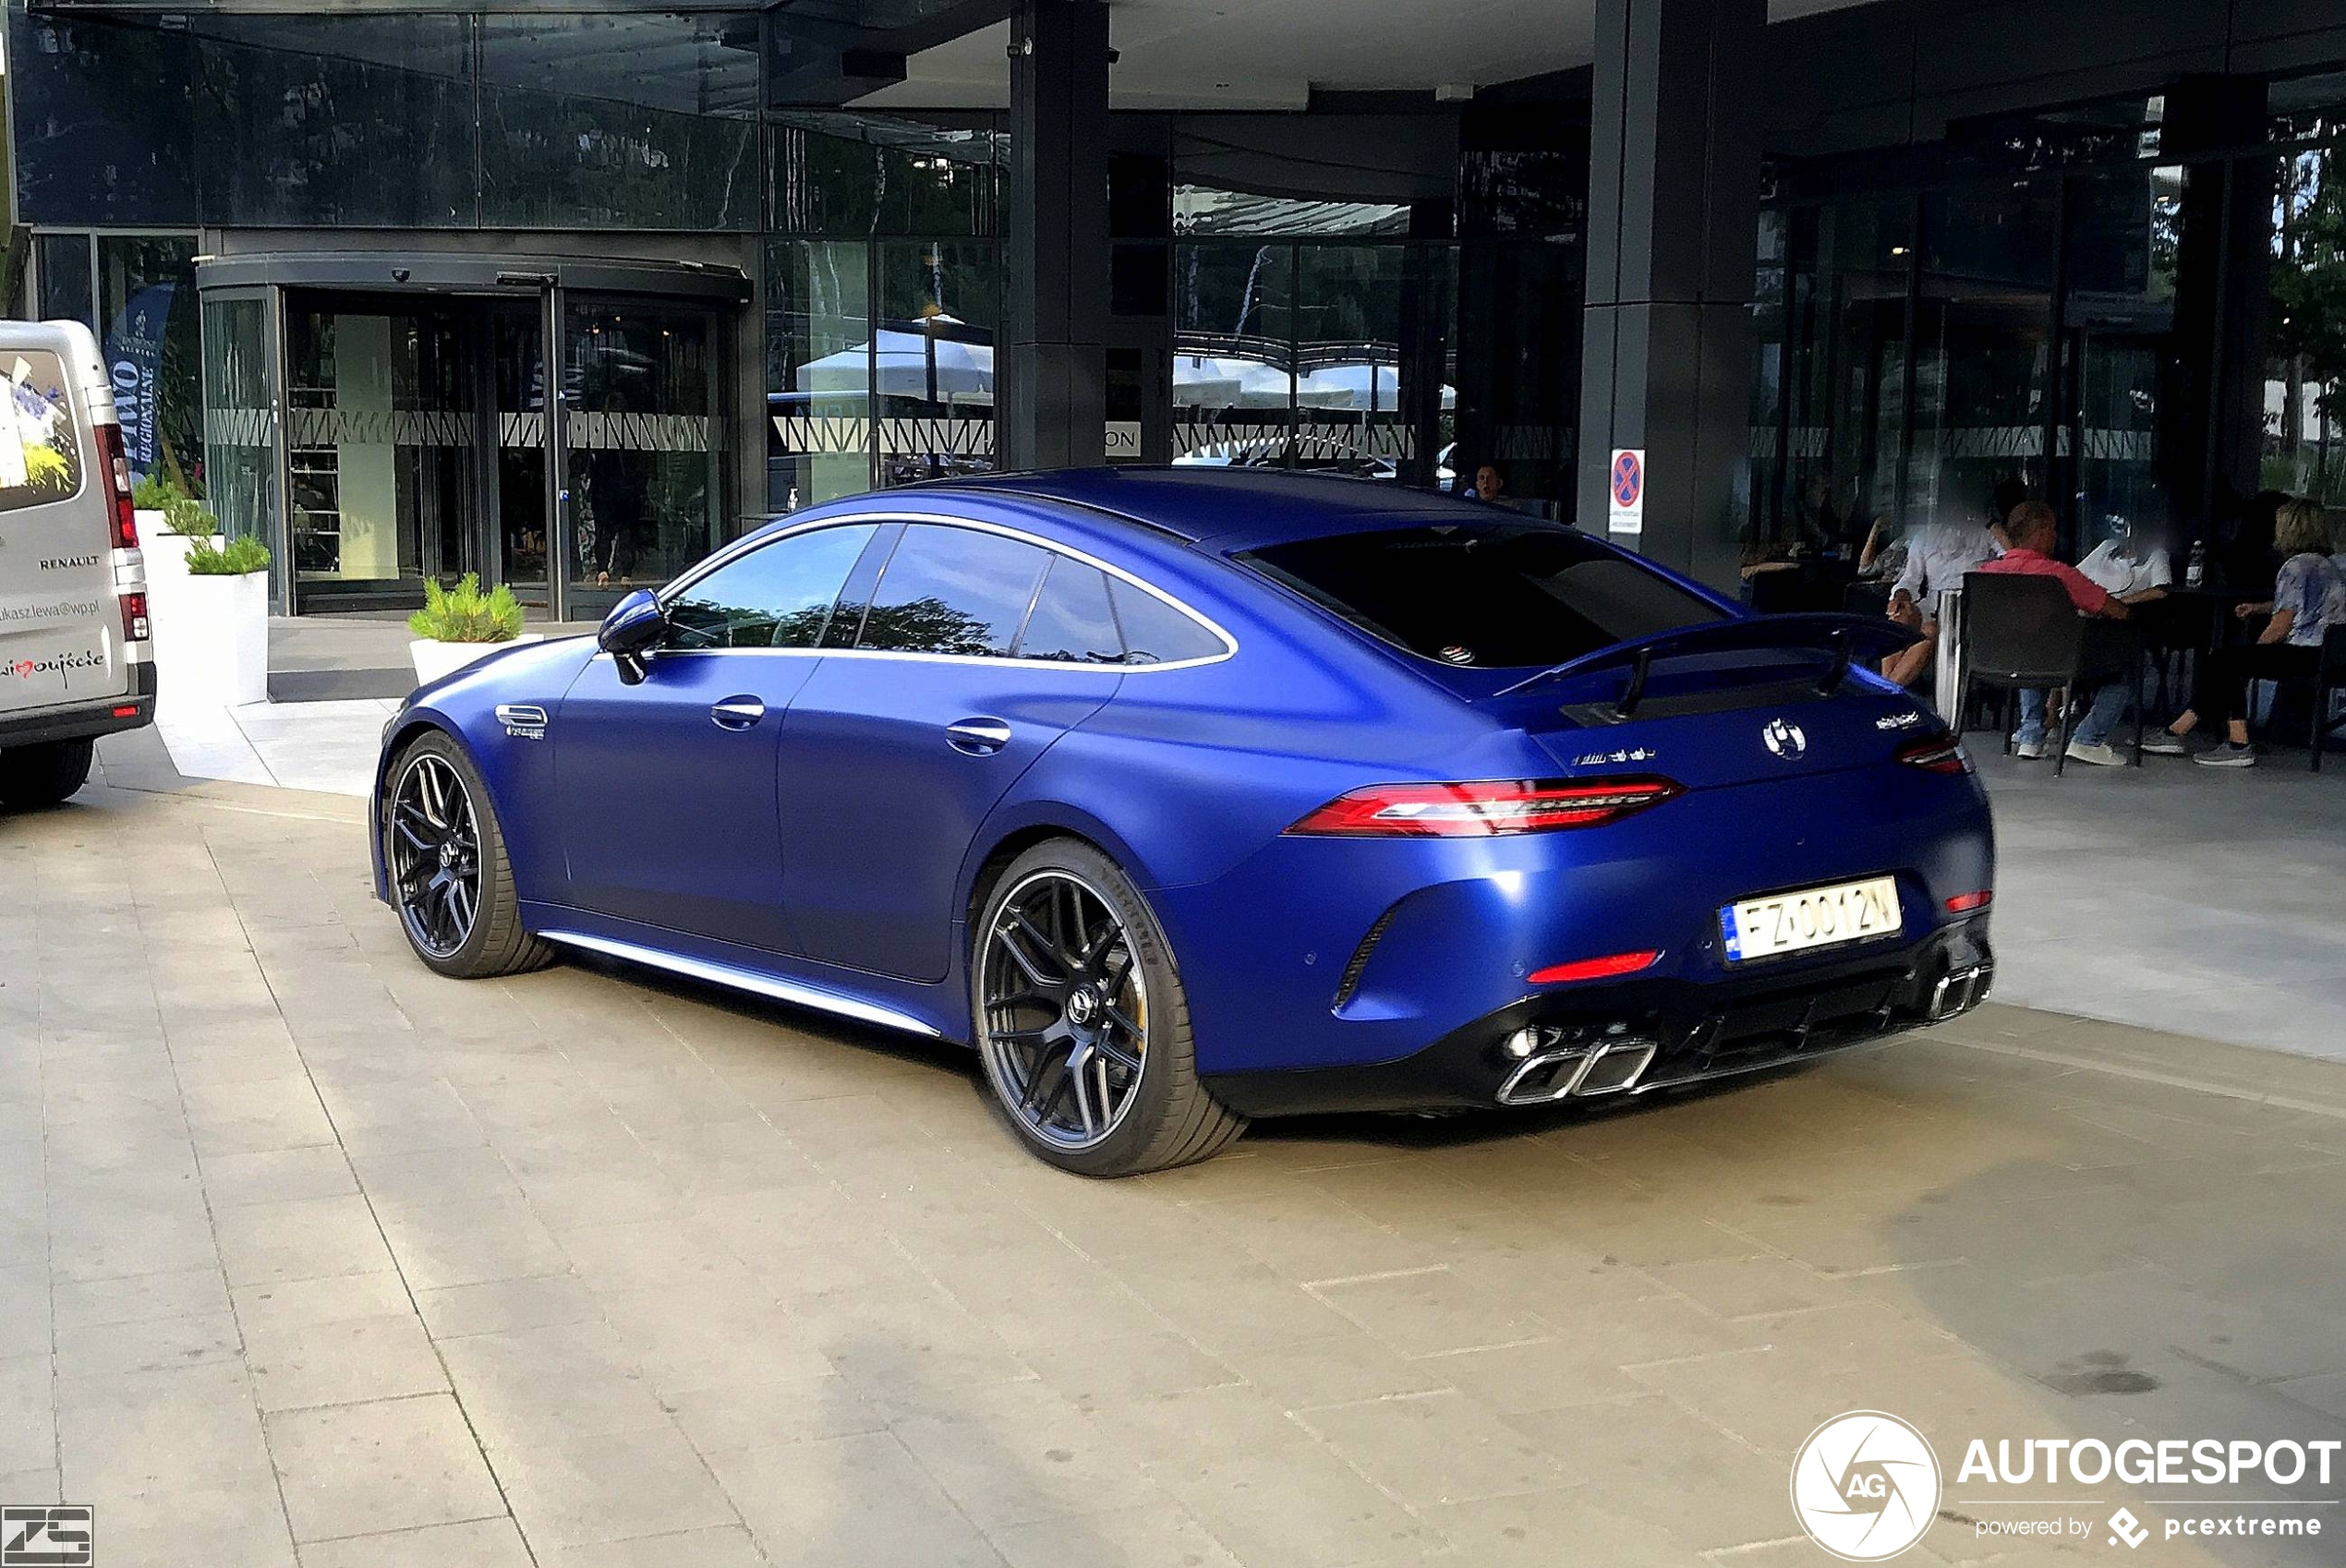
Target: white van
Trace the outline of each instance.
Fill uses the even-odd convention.
[[[53,804],[73,794],[87,778],[97,735],[152,723],[156,691],[143,564],[132,506],[130,478],[112,392],[92,332],[80,323],[0,321],[0,381],[5,381],[6,418],[0,418],[0,802],[18,807]]]

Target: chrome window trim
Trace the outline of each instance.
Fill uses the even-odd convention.
[[[1001,536],[1088,565],[1155,598],[1210,633],[1224,645],[1219,653],[1185,659],[1141,664],[1090,664],[1046,658],[852,648],[729,648],[657,649],[657,657],[733,655],[865,658],[1093,671],[1126,675],[1191,669],[1224,662],[1239,650],[1238,639],[1220,624],[1171,594],[1124,569],[1081,549],[1024,530],[995,523],[945,514],[905,511],[847,513],[812,520],[772,534],[753,536],[726,546],[688,573],[656,592],[663,611],[672,599],[717,570],[752,552],[797,536],[836,526],[928,524],[962,528]],[[1037,581],[1037,593],[1047,573]]]

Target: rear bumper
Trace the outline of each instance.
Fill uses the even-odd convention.
[[[67,706],[50,707],[18,717],[0,717],[0,750],[102,735],[147,726],[153,722],[158,681],[157,668],[152,662],[132,664],[133,685],[129,693]]]
[[[1207,1076],[1206,1082],[1226,1104],[1246,1116],[1527,1105],[1651,1092],[1795,1062],[1879,1041],[1966,1012],[1985,998],[1993,978],[1993,960],[1984,914],[1945,925],[1911,946],[1854,953],[1840,961],[1787,971],[1765,967],[1712,980],[1640,979],[1530,997],[1491,1012],[1406,1058],[1367,1065]]]

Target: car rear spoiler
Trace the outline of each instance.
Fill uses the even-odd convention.
[[[1819,692],[1829,694],[1842,684],[1855,657],[1882,656],[1910,645],[1918,638],[1914,631],[1884,619],[1837,612],[1808,612],[1746,616],[1699,623],[1619,643],[1542,670],[1493,694],[1501,698],[1554,679],[1583,675],[1626,666],[1630,675],[1614,706],[1617,718],[1627,718],[1642,699],[1647,675],[1654,659],[1686,655],[1751,650],[1801,650],[1831,657],[1832,664],[1818,683]]]

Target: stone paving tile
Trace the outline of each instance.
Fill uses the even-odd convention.
[[[921,1564],[925,1568],[1006,1568],[1001,1555],[941,1490],[896,1437],[885,1431],[720,1453],[708,1464],[758,1543],[771,1561],[799,1568],[866,1568],[878,1563]]]
[[[306,1544],[299,1549],[300,1568],[413,1568],[421,1563],[434,1568],[532,1568],[533,1560],[527,1545],[511,1518],[495,1518],[353,1537]]]
[[[588,1434],[555,1429],[536,1443],[499,1449],[492,1458],[498,1480],[526,1537],[536,1548],[563,1548],[645,1536],[664,1536],[739,1523],[737,1514],[697,1453],[673,1427],[666,1424],[622,1431]]]
[[[269,1442],[283,1489],[284,1508],[296,1540],[311,1541],[492,1517],[506,1512],[496,1484],[454,1400],[444,1394],[281,1412],[269,1417]]]
[[[967,1059],[598,963],[466,985],[422,971],[366,890],[356,804],[297,795],[138,796],[101,787],[67,812],[11,823],[0,897],[0,1104],[26,1111],[0,1121],[0,1495],[93,1497],[115,1563],[289,1562],[343,1568],[410,1562],[599,1568],[660,1563],[1370,1565],[1411,1562],[1752,1568],[1805,1561],[1783,1500],[1788,1453],[1820,1419],[1855,1406],[1901,1412],[1948,1452],[1975,1433],[2346,1435],[2346,1069],[2262,1056],[1997,1006],[1901,1046],[1721,1092],[1601,1115],[1268,1123],[1211,1164],[1123,1184],[1070,1181],[1003,1140]],[[1941,1525],[1917,1562],[2042,1562]],[[102,825],[125,851],[95,867],[70,847]],[[2170,1550],[2159,1562],[2248,1568],[2248,1559]]]

